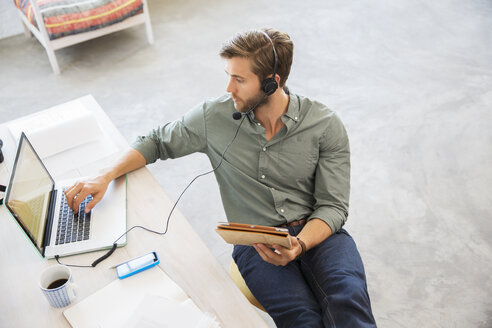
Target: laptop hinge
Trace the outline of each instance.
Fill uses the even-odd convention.
[[[56,202],[57,198],[57,190],[52,190],[51,192],[49,206],[48,204],[47,221],[45,226],[45,230],[43,242],[43,256],[45,247],[50,245],[51,232],[53,228],[52,226],[54,221],[55,207]]]

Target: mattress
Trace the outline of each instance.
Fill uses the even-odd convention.
[[[66,36],[99,29],[114,24],[118,23],[135,15],[143,13],[143,5],[142,0],[36,0],[49,37],[52,40]],[[37,23],[35,19],[31,0],[14,0],[15,5],[24,13],[29,22],[37,27]]]

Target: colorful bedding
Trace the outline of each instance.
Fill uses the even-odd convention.
[[[91,31],[117,23],[142,12],[143,8],[142,0],[37,0],[41,15],[50,39],[52,40],[69,35]],[[35,20],[31,0],[14,0],[15,5],[25,14],[27,18],[33,25],[37,26]]]

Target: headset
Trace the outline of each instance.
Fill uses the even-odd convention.
[[[244,112],[235,111],[232,116],[236,121],[247,115],[259,106],[266,98],[274,93],[278,88],[278,84],[275,79],[278,63],[278,58],[276,50],[273,42],[269,35],[265,31],[259,30],[263,34],[264,34],[270,43],[272,47],[274,56],[274,63],[272,77],[264,79],[261,84],[261,90],[265,93],[261,100],[247,111],[243,113]]]
[[[241,126],[247,114],[248,114],[258,107],[266,98],[274,93],[278,89],[278,84],[275,79],[278,62],[277,53],[273,42],[269,35],[261,29],[259,32],[263,33],[269,41],[271,43],[274,55],[274,65],[272,77],[264,79],[261,84],[261,90],[265,93],[261,100],[244,113],[238,111],[234,112],[232,116],[236,120],[242,119],[238,126],[232,139],[227,145],[221,155],[220,161],[214,169],[196,176],[184,189],[175,202],[168,216],[164,232],[155,231],[139,225],[135,225],[130,228],[115,240],[110,250],[105,254],[97,259],[90,265],[81,265],[67,264],[60,262],[58,254],[54,257],[59,264],[71,267],[88,268],[94,267],[101,262],[111,256],[117,247],[117,242],[135,228],[139,228],[152,233],[160,235],[166,235],[171,217],[171,216],[181,198],[186,191],[193,183],[196,180],[200,177],[207,175],[217,170],[221,165],[224,159],[225,154],[238,135]]]
[[[275,79],[277,68],[278,62],[278,58],[277,54],[276,49],[272,40],[268,34],[264,31],[260,30],[266,37],[269,41],[271,44],[273,50],[274,56],[274,66],[273,70],[272,77],[264,79],[262,82],[261,87],[262,91],[268,96],[272,95],[277,89],[278,88],[278,84],[276,80]]]

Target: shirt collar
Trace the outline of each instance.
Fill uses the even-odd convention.
[[[299,119],[300,109],[298,97],[289,92],[289,102],[288,107],[286,113],[282,115],[282,121],[283,121],[286,125],[288,121],[294,121],[294,123],[298,121]],[[248,115],[250,119],[254,122],[255,122],[255,116],[254,111],[251,111]],[[287,118],[284,120],[283,118]]]
[[[300,112],[299,107],[299,102],[296,96],[290,93],[289,94],[289,104],[287,110],[287,111],[283,116],[288,118],[296,122],[299,120],[299,116]]]

